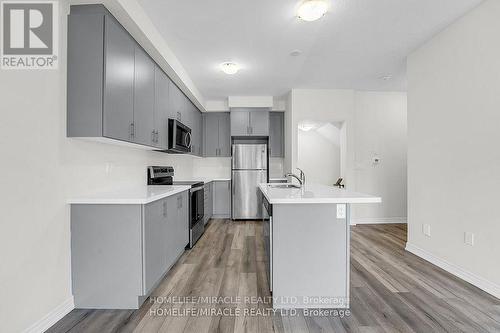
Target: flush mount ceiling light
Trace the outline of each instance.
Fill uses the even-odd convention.
[[[231,75],[235,74],[239,71],[240,67],[235,63],[231,62],[225,62],[220,65],[221,70],[226,74]]]
[[[328,9],[328,6],[326,0],[305,0],[299,7],[297,13],[297,17],[305,21],[314,21],[319,19],[324,16]]]

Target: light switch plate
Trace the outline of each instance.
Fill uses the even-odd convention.
[[[423,224],[423,228],[422,230],[423,234],[429,237],[431,236],[431,226],[428,224]]]
[[[346,209],[346,204],[337,204],[337,219],[346,219],[346,213],[347,207]]]
[[[470,246],[474,246],[474,234],[470,232],[465,232],[464,236],[464,240],[465,244],[469,245]]]

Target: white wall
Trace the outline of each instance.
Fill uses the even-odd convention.
[[[90,191],[112,189],[146,184],[146,166],[153,164],[173,165],[179,177],[192,177],[195,158],[187,156],[176,156],[66,138],[66,25],[67,1],[61,1],[60,36],[60,69],[53,71],[0,71],[0,100],[2,120],[0,124],[0,202],[2,214],[0,221],[0,294],[2,298],[0,305],[0,332],[19,332],[31,326],[62,304],[71,306],[70,275],[70,259],[69,206],[64,203],[69,196]],[[106,172],[107,164],[111,165],[110,172]]]
[[[447,268],[494,294],[500,298],[500,267],[498,263],[500,226],[497,208],[500,196],[500,93],[500,45],[499,41],[500,21],[500,0],[488,0],[456,22],[412,54],[408,60],[408,173],[409,245],[423,254],[447,264]],[[475,246],[464,245],[465,231],[475,233]],[[423,223],[431,225],[431,238],[422,234]]]
[[[285,150],[285,170],[288,165],[293,171],[300,166],[297,159],[298,149],[298,124],[302,121],[337,122],[345,122],[346,152],[342,160],[341,175],[345,180],[346,189],[373,194],[382,196],[383,204],[357,205],[353,207],[353,219],[354,223],[406,222],[406,94],[395,92],[358,92],[350,90],[304,89],[294,89],[288,94],[285,122],[288,131]],[[370,163],[375,149],[381,160],[379,165],[375,166]]]
[[[367,193],[374,193],[381,196],[384,201],[380,204],[374,204],[360,205],[356,207],[356,223],[371,222],[375,217],[380,222],[406,222],[407,212],[407,101],[406,93],[392,92],[356,92],[355,97],[355,118],[354,122],[355,160],[355,182],[357,191]],[[372,159],[376,156],[381,161],[375,165]]]

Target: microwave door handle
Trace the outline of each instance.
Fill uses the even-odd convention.
[[[186,142],[185,143],[188,148],[191,148],[192,144],[192,139],[191,134],[192,133],[188,132],[185,139]]]

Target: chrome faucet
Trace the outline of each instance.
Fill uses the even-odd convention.
[[[286,176],[284,177],[292,177],[296,179],[297,179],[298,183],[299,182],[301,188],[303,185],[302,179],[298,176],[292,173],[288,173],[284,175]]]
[[[305,174],[303,170],[299,168],[295,168],[300,172],[299,178],[300,176],[301,182],[301,184],[304,185],[306,184],[306,179]]]

